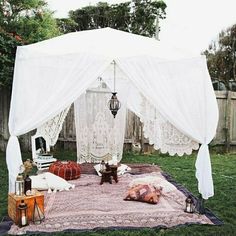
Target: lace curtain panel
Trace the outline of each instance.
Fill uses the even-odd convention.
[[[54,146],[56,143],[58,139],[60,131],[62,130],[63,123],[65,119],[70,108],[70,106],[64,110],[60,113],[37,129],[37,130],[36,134],[40,134],[43,138],[44,137],[46,141],[47,141],[49,146]]]
[[[172,156],[176,154],[181,157],[184,153],[188,154],[188,155],[192,153],[192,150],[196,150],[199,148],[199,144],[188,137],[182,133],[177,129],[160,114],[155,107],[150,104],[148,100],[144,97],[142,97],[142,104],[141,106],[142,110],[140,118],[144,125],[144,136],[149,139],[149,143],[154,145],[154,147],[157,151],[158,149],[163,153],[168,153]]]
[[[122,158],[123,148],[125,127],[126,109],[124,105],[120,109],[115,119],[108,108],[107,104],[111,96],[111,93],[104,83],[102,85],[94,89],[90,89],[84,94],[79,97],[74,104],[75,110],[75,115],[77,150],[77,160],[79,163],[88,162],[99,162],[103,159],[108,160],[115,156],[119,162]]]

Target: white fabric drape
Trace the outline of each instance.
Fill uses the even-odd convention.
[[[195,58],[188,60],[182,60],[170,62],[162,62],[150,57],[136,58],[118,59],[117,62],[121,69],[126,72],[128,77],[142,93],[172,125],[176,127],[181,132],[201,144],[196,163],[196,176],[198,180],[198,188],[204,199],[206,199],[214,195],[208,144],[213,138],[216,132],[218,117],[218,108],[214,92],[206,65],[206,61],[205,57]]]
[[[76,134],[77,152],[77,160],[79,163],[88,162],[99,162],[103,159],[110,159],[115,156],[118,162],[122,159],[124,139],[125,128],[126,108],[125,104],[122,104],[121,108],[118,112],[115,119],[108,108],[108,102],[111,96],[111,92],[104,82],[100,86],[87,90],[86,93],[81,95],[74,103],[75,113]]]
[[[48,121],[38,128],[36,134],[39,135],[39,134],[47,140],[47,145],[52,146],[54,146],[56,143],[58,139],[60,133],[62,129],[63,123],[65,119],[70,108],[70,106],[64,110],[54,117]]]
[[[24,46],[17,49],[17,56],[15,65],[13,85],[9,124],[10,138],[7,146],[7,150],[6,154],[10,181],[9,182],[9,191],[14,193],[14,186],[13,184],[19,171],[20,163],[14,160],[21,160],[20,146],[16,137],[43,125],[47,121],[54,117],[64,109],[74,102],[89,86],[105,69],[111,61],[98,56],[93,56],[85,54],[77,55],[67,55],[59,57],[50,56],[46,57],[42,55],[36,58],[25,55]]]
[[[149,144],[154,144],[154,148],[161,151],[163,153],[168,153],[172,156],[176,154],[181,157],[185,153],[189,155],[192,153],[192,150],[196,150],[200,147],[198,143],[182,133],[165,118],[161,114],[145,97],[143,97],[142,108],[142,112],[140,118],[143,123],[144,136],[149,139]]]

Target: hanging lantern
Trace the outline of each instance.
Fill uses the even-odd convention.
[[[114,119],[116,115],[121,106],[121,105],[118,99],[117,98],[116,94],[118,93],[114,92],[113,91],[111,99],[109,101],[108,105],[111,112],[114,117]]]
[[[194,203],[192,198],[190,195],[186,198],[185,202],[186,204],[185,208],[185,212],[189,213],[193,213],[194,211]]]
[[[109,109],[114,117],[115,118],[117,113],[121,106],[121,104],[119,100],[117,98],[117,94],[116,96],[117,92],[115,91],[116,89],[116,65],[115,61],[113,61],[114,67],[114,92],[112,92],[112,96],[108,103],[108,105]]]
[[[34,199],[34,210],[32,220],[34,224],[40,224],[44,221],[45,217],[43,213],[37,203],[36,199]]]
[[[25,200],[21,200],[21,202],[18,207],[18,224],[20,227],[24,227],[24,226],[28,225],[27,211],[28,207],[26,203],[23,201]]]

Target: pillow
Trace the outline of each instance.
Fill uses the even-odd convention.
[[[98,176],[102,176],[102,174],[100,172],[100,164],[98,164],[94,166],[95,169],[98,175]]]
[[[117,169],[117,175],[119,176],[125,174],[126,172],[131,170],[132,169],[128,166],[124,164],[120,164]],[[100,172],[100,164],[95,165],[94,167],[96,171],[99,176],[102,176]]]
[[[43,190],[48,190],[49,187],[48,186],[46,179],[45,179],[43,174],[40,174],[36,176],[30,176],[30,178],[32,181],[32,189]]]
[[[69,189],[73,189],[75,186],[69,183],[65,180],[62,178],[51,173],[47,172],[48,173],[44,173],[45,178],[47,182],[49,188],[48,190],[50,193],[52,189],[54,192],[59,191],[67,190],[68,191]]]
[[[176,188],[173,184],[169,183],[166,179],[156,176],[144,176],[146,177],[137,178],[131,181],[129,185],[130,188],[134,187],[141,184],[147,184],[152,186],[156,188],[162,188],[162,193],[165,194],[174,190],[176,190]]]
[[[127,194],[124,200],[130,200],[144,202],[152,204],[157,204],[159,201],[161,195],[162,189],[163,188],[156,188],[152,186],[145,184],[140,184],[136,186],[129,189]]]
[[[118,166],[117,173],[118,175],[122,175],[131,170],[132,169],[128,166],[124,164],[120,164],[120,166]]]
[[[76,179],[80,177],[81,169],[79,164],[73,161],[57,161],[53,163],[49,166],[49,172],[58,176],[66,180],[71,180]]]
[[[52,192],[52,189],[54,192],[59,191],[73,189],[75,186],[69,183],[65,180],[62,178],[51,173],[45,172],[47,173],[40,174],[36,176],[30,176],[30,177],[32,181],[32,188],[34,188],[38,190],[48,190],[48,192]]]

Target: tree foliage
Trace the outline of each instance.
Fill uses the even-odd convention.
[[[47,8],[46,2],[42,0],[4,0],[0,1],[0,86],[10,86],[12,82],[13,73],[16,48],[19,45],[27,44],[36,42],[53,37],[54,36],[59,35],[59,29],[57,25],[56,20],[53,18],[52,13]]]
[[[131,1],[118,4],[114,4],[110,5],[106,2],[100,2],[93,6],[87,6],[77,10],[69,12],[70,25],[66,26],[65,23],[65,19],[59,20],[58,21],[61,31],[65,33],[68,32],[109,27],[150,37],[154,36],[156,31],[156,19],[158,14],[160,19],[165,19],[165,11],[166,5],[163,1],[143,0],[133,0]]]
[[[236,81],[236,24],[231,27],[221,32],[220,33],[217,41],[212,42],[209,46],[209,48],[204,52],[205,56],[206,54],[209,71],[212,79],[215,79],[220,80],[225,82],[226,86],[226,87],[230,88],[230,84],[232,81]]]
[[[16,46],[22,44],[21,39],[18,35],[9,34],[3,31],[0,31],[0,87],[3,86],[7,86],[11,85],[14,67],[14,60],[15,56]]]

